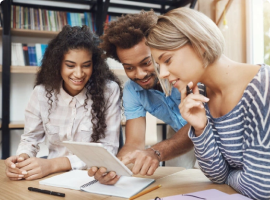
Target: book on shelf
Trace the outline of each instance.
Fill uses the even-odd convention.
[[[61,31],[64,26],[68,24],[71,26],[78,26],[87,25],[91,31],[95,32],[96,28],[93,14],[89,12],[77,12],[79,13],[71,12],[57,11],[49,10],[38,8],[24,7],[15,5],[11,5],[11,28],[22,29],[34,30],[49,31]],[[106,22],[113,21],[115,17],[107,15]],[[1,24],[1,18],[0,21]]]
[[[12,47],[11,56],[12,57],[11,64],[13,66],[41,66],[41,62],[46,49],[48,45],[46,44],[38,44],[40,43],[34,44],[28,44],[16,43],[12,43],[11,49]]]
[[[12,65],[19,66],[25,66],[24,56],[22,44],[20,43],[12,43],[11,47],[12,57],[12,61],[11,59]]]
[[[26,63],[23,63],[27,66],[30,66],[29,57],[28,51],[28,47],[27,44],[22,44],[24,58],[24,62]]]

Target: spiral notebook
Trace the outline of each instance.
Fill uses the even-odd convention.
[[[92,177],[88,177],[87,171],[83,170],[73,170],[68,172],[48,178],[39,182],[39,184],[44,185],[66,188],[70,189],[86,191],[86,192],[99,194],[106,195],[128,198],[138,193],[147,187],[155,181],[154,179],[144,178],[133,177],[121,176],[118,182],[114,185],[105,185],[101,184]]]

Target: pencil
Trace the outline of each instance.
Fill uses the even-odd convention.
[[[153,187],[141,192],[136,195],[132,196],[129,200],[132,200],[141,196],[152,191],[161,187],[161,185],[156,185],[158,186]]]

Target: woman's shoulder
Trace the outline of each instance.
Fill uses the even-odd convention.
[[[47,92],[45,86],[41,84],[42,85],[39,85],[35,86],[33,90],[33,94],[39,96],[40,99],[44,99],[45,97],[47,100],[46,96]],[[53,92],[52,93],[52,97],[56,96],[55,95],[55,91]]]
[[[46,90],[44,85],[36,85],[34,88],[34,92],[39,94],[43,94],[47,91]]]

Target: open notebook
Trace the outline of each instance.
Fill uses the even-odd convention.
[[[121,176],[120,180],[114,185],[105,185],[101,184],[92,177],[88,177],[87,171],[81,170],[74,170],[58,175],[54,176],[45,180],[39,181],[39,184],[45,185],[65,188],[77,190],[82,190],[87,192],[105,195],[117,196],[120,197],[129,198],[133,196],[141,191],[155,181],[154,179],[143,178],[131,177]]]

